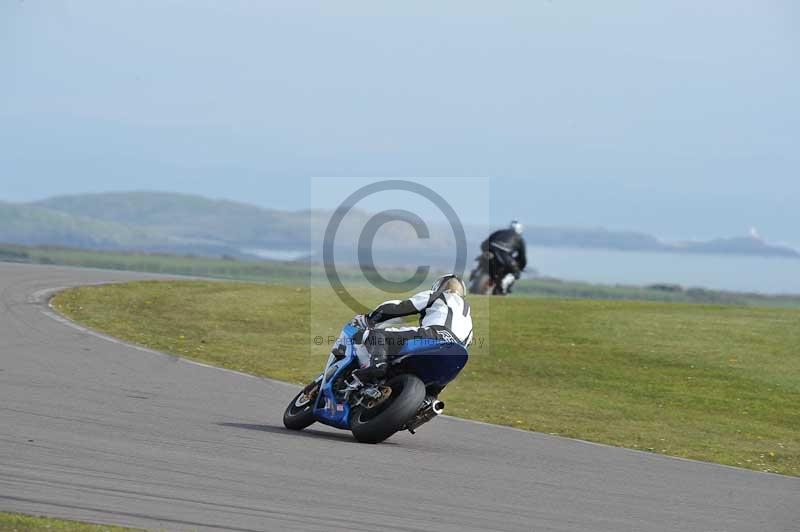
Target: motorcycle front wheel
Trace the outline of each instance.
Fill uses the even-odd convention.
[[[284,413],[283,421],[286,428],[292,430],[301,430],[309,426],[315,422],[313,411],[314,396],[310,395],[305,388],[289,403]]]
[[[415,375],[403,374],[392,378],[385,384],[393,390],[387,401],[371,409],[362,406],[354,408],[350,415],[350,428],[354,436],[359,442],[373,444],[382,442],[404,427],[408,420],[414,416],[425,399],[426,391],[424,383]]]

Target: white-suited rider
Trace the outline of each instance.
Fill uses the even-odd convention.
[[[356,351],[361,367],[353,373],[362,381],[373,382],[385,376],[388,366],[388,359],[397,354],[406,342],[415,338],[454,341],[466,347],[472,342],[473,330],[470,306],[465,297],[466,292],[464,283],[456,274],[441,276],[429,290],[418,293],[407,300],[398,300],[385,302],[368,314],[356,316],[355,321],[365,331],[354,336]],[[418,327],[405,327],[378,329],[372,328],[377,324],[393,318],[408,316],[417,314],[420,316]]]

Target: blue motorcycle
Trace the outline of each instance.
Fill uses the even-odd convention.
[[[302,430],[316,421],[339,429],[350,430],[357,440],[364,443],[380,443],[403,429],[414,434],[417,428],[442,413],[445,404],[436,397],[442,388],[454,379],[467,363],[468,355],[466,348],[453,339],[436,340],[417,338],[406,342],[398,354],[390,359],[386,377],[377,383],[363,383],[352,372],[360,367],[352,337],[360,331],[352,321],[345,326],[329,357],[324,371],[298,394],[287,407],[284,414],[284,424],[288,429]]]

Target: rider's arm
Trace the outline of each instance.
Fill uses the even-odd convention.
[[[367,316],[372,323],[379,323],[390,319],[418,314],[420,311],[428,306],[432,292],[430,291],[425,291],[417,294],[406,300],[400,300],[388,301],[380,305]]]
[[[527,264],[526,253],[526,244],[523,238],[520,237],[518,246],[518,250],[517,261],[520,271],[525,270]]]
[[[491,251],[491,243],[496,240],[500,231],[493,231],[487,239],[482,242],[481,246],[481,250],[484,252]]]

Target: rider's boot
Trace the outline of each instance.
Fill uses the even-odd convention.
[[[516,276],[512,273],[508,273],[502,278],[501,285],[502,293],[506,294],[510,292],[510,288],[516,279]]]

